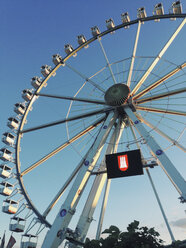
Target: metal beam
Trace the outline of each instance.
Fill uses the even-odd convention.
[[[105,213],[108,200],[109,192],[110,191],[111,179],[107,179],[105,187],[105,191],[104,193],[103,200],[102,204],[101,209],[99,220],[96,234],[96,239],[98,240],[100,238],[102,227],[103,222]],[[123,122],[124,123],[119,124],[123,126],[123,130],[124,128],[125,123]],[[115,153],[117,150],[117,145],[114,150]],[[118,137],[118,142],[116,143],[118,143],[121,137],[121,136]],[[123,131],[119,134],[121,135]],[[120,122],[122,121],[120,118]]]
[[[171,229],[166,216],[162,205],[158,194],[156,190],[155,186],[150,173],[148,167],[151,167],[146,164],[145,166],[144,164],[145,169],[151,185],[156,198],[158,204],[163,217],[169,233],[172,241],[175,241],[174,236]],[[140,149],[140,147],[137,141],[136,136],[133,129],[131,125],[130,126],[131,130],[134,137],[137,143],[136,142],[138,149]],[[154,164],[157,165],[157,163]],[[143,155],[142,156],[143,158]]]
[[[105,101],[101,101],[94,99],[83,98],[77,97],[64,96],[54,95],[48,94],[36,93],[37,96],[41,96],[53,98],[60,99],[69,100],[82,102],[89,103],[97,104],[106,105]]]
[[[139,20],[138,25],[135,41],[133,51],[131,61],[130,67],[128,75],[127,84],[128,87],[130,87],[132,75],[134,65],[136,52],[138,43],[139,36],[141,27],[141,20],[140,22]]]
[[[148,97],[136,100],[134,100],[136,104],[140,104],[151,101],[156,100],[167,97],[174,95],[179,94],[186,92],[186,87],[185,87],[183,88],[182,88],[174,90],[159,94],[152,95]]]
[[[155,126],[153,125],[145,119],[139,116],[137,117],[141,120],[140,121],[144,123],[155,131],[160,135],[165,138],[174,145],[176,146],[183,151],[186,152],[186,148],[180,144],[175,140],[173,139],[169,136],[163,132]]]
[[[70,222],[75,211],[75,209],[79,201],[83,191],[90,177],[92,171],[98,159],[99,159],[100,153],[111,130],[115,122],[117,117],[117,113],[110,112],[101,129],[94,143],[90,149],[89,149],[88,153],[80,163],[82,165],[69,193],[65,201],[61,207],[59,212],[57,215],[51,228],[48,232],[42,245],[42,248],[57,248],[62,242],[66,236],[66,229]]]
[[[137,130],[139,131],[154,155],[159,160],[160,164],[160,165],[170,180],[177,190],[181,196],[181,200],[182,202],[186,201],[186,182],[179,172],[177,170],[169,159],[161,148],[150,134],[144,127],[141,123],[137,116],[133,113],[130,107],[126,106],[125,109],[126,114],[127,114],[134,124]]]
[[[70,176],[66,181],[64,184],[53,199],[50,203],[46,209],[43,214],[43,217],[46,218],[46,217],[52,209],[56,204],[61,197],[65,191],[66,189],[77,174],[81,167],[82,167],[82,163],[80,163],[74,170]]]
[[[91,79],[86,76],[73,67],[66,63],[65,64],[66,66],[77,74],[86,81],[93,85],[94,87],[98,89],[102,92],[105,93],[105,90],[97,84]]]
[[[101,39],[102,38],[98,37],[98,40],[101,47],[103,53],[108,67],[113,80],[114,84],[117,84],[116,80],[114,75],[110,64],[107,56],[104,48],[102,44]]]
[[[36,162],[30,166],[22,172],[21,173],[21,177],[25,175],[40,165],[46,161],[50,158],[57,154],[57,153],[61,151],[69,145],[71,144],[86,134],[91,131],[96,127],[102,122],[104,121],[105,117],[101,117],[103,118],[100,118],[95,122],[90,125],[86,128],[74,136],[70,139],[68,140],[58,147],[51,152],[49,153],[41,159]]]
[[[68,122],[72,121],[77,120],[88,117],[99,114],[104,113],[110,112],[113,108],[105,108],[103,109],[102,109],[94,111],[88,112],[84,114],[77,115],[72,117],[67,118],[53,122],[37,126],[20,131],[20,133],[25,133],[41,129],[46,128],[53,126],[54,126]]]
[[[159,53],[158,55],[147,70],[137,84],[133,90],[132,89],[131,96],[134,96],[139,89],[145,81],[156,65],[164,54],[168,48],[172,43],[183,27],[186,22],[186,17],[181,23],[179,26],[168,41],[163,48]]]
[[[106,208],[108,200],[109,193],[110,191],[111,179],[107,179],[105,187],[105,190],[102,204],[101,209],[100,217],[99,219],[96,235],[96,240],[99,240],[100,238],[101,233],[102,229],[103,220],[105,213]]]
[[[167,109],[157,108],[152,108],[143,106],[143,107],[137,105],[137,106],[134,107],[138,110],[146,111],[150,112],[163,113],[174,115],[177,115],[186,116],[186,112],[184,111],[180,111]]]
[[[157,192],[153,181],[148,168],[146,168],[146,171],[150,182],[154,193],[159,206],[161,212],[166,225],[171,238],[172,242],[175,242],[175,239],[169,224],[162,205],[159,197]]]
[[[101,175],[97,175],[95,179],[89,194],[83,210],[78,222],[76,229],[78,230],[80,234],[78,238],[79,241],[83,242],[86,236],[93,218],[93,215],[99,199],[105,183],[107,176],[107,174],[99,174]],[[107,147],[106,154],[111,154],[115,152],[116,152],[121,135],[123,131],[124,123],[119,118],[119,121],[112,135]],[[106,168],[105,160],[105,156],[102,161],[101,165],[99,168],[100,172]],[[103,221],[104,213],[106,206],[106,201],[104,205],[104,210],[102,208],[101,215],[101,221]],[[99,224],[102,225],[102,222]]]
[[[173,70],[171,71],[167,74],[163,76],[163,77],[156,81],[152,84],[146,88],[142,91],[140,92],[136,95],[134,95],[133,99],[135,100],[143,96],[149,92],[151,90],[152,90],[158,86],[171,77],[181,70],[185,67],[186,67],[186,63],[183,63],[183,64],[179,66]]]
[[[158,19],[166,19],[177,18],[182,19],[186,17],[186,15],[185,13],[177,14],[170,13],[168,14],[161,15],[157,15],[149,16],[144,18],[140,18],[140,21],[143,22],[147,22]],[[137,24],[139,21],[139,17],[138,19],[132,20],[128,22],[117,25],[113,28],[112,29],[108,29],[99,34],[99,37],[102,37],[110,33],[125,27]],[[83,44],[74,49],[73,52],[66,56],[63,60],[63,62],[65,62],[76,53],[80,50],[96,40],[97,38],[97,36],[94,36],[88,40]]]

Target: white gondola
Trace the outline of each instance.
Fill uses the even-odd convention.
[[[4,161],[12,161],[13,159],[12,152],[6,148],[2,148],[1,150],[0,148],[0,159]]]
[[[112,18],[106,20],[106,25],[107,29],[113,29],[115,26],[114,22]]]
[[[173,14],[181,14],[182,12],[182,5],[180,1],[175,1],[177,2],[173,2],[172,5],[172,10]]]
[[[121,16],[122,23],[126,23],[130,22],[130,18],[128,12],[124,12],[126,13],[122,13]],[[131,27],[128,25],[124,27],[125,29]]]
[[[9,178],[11,174],[12,170],[12,168],[11,167],[6,165],[7,164],[1,164],[0,167],[0,177],[4,179],[7,178]]]
[[[32,94],[31,90],[27,89],[25,90],[23,90],[22,93],[22,97],[26,102],[27,100],[27,102],[31,100],[33,96],[33,92]]]
[[[30,91],[32,90],[26,89],[22,91],[22,96],[25,101],[30,101],[32,99],[33,95],[34,94]]]
[[[41,66],[41,72],[44,77],[47,77],[50,73],[52,70],[51,66],[46,65],[42,65],[44,66]]]
[[[154,8],[153,15],[164,15],[164,9],[162,3],[157,3],[159,4],[156,4]],[[159,19],[155,19],[156,22],[161,20]]]
[[[10,145],[13,146],[15,142],[15,136],[13,134],[6,132],[4,134],[3,132],[2,143],[3,141],[6,145]]]
[[[1,182],[0,185],[1,185],[0,188],[0,194],[4,196],[10,196],[13,190],[14,186],[13,184],[6,182]]]
[[[161,3],[157,3],[159,4],[156,4],[154,8],[153,15],[164,15],[164,11],[163,4]]]
[[[14,112],[20,115],[23,115],[25,113],[26,107],[24,104],[20,103],[16,103],[14,108]]]
[[[4,200],[6,201],[3,201],[2,211],[5,213],[10,214],[15,214],[17,212],[19,203],[16,201],[8,199]]]
[[[77,35],[78,44],[81,45],[82,45],[87,42],[87,40],[84,35],[79,35],[78,37]],[[85,48],[88,48],[88,45],[86,45]]]
[[[40,86],[42,82],[42,78],[40,76],[40,78],[36,76],[32,78],[31,81],[31,85],[36,89]]]
[[[7,126],[12,129],[13,129],[17,130],[19,126],[19,122],[16,118],[12,117],[8,118]]]
[[[52,59],[53,63],[57,66],[60,62],[61,64],[62,58],[59,54],[58,54],[56,54],[52,56]]]
[[[22,234],[21,247],[19,248],[35,248],[37,246],[37,242],[38,238],[37,236],[28,234],[24,234],[23,236]]]
[[[64,46],[65,52],[67,55],[68,55],[74,51],[74,50],[71,44],[67,44]],[[77,53],[76,53],[72,56],[75,57],[77,56]]]
[[[100,33],[100,31],[98,27],[96,26],[95,26],[91,28],[92,35],[95,37],[99,35]]]
[[[138,8],[137,11],[137,18],[146,18],[147,16],[146,12],[144,7],[140,7],[142,8]]]
[[[24,232],[25,227],[26,223],[26,220],[22,218],[18,217],[13,216],[15,217],[11,218],[9,226],[9,230],[15,232]]]

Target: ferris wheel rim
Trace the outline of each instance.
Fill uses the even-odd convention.
[[[26,121],[26,118],[32,106],[35,99],[43,87],[49,79],[68,59],[87,45],[91,43],[96,40],[97,40],[98,37],[101,37],[126,26],[128,26],[136,24],[139,22],[143,22],[150,21],[157,19],[161,19],[180,18],[185,18],[186,14],[169,14],[165,15],[159,16],[154,16],[143,18],[137,19],[128,23],[121,24],[116,26],[112,30],[108,30],[104,31],[97,36],[90,39],[82,45],[78,47],[71,53],[64,58],[61,63],[57,65],[43,81],[39,88],[34,92],[32,100],[29,103],[23,116],[18,132],[16,144],[16,153],[15,158],[16,156],[16,162],[17,178],[21,187],[22,191],[27,202],[32,209],[35,214],[37,215],[41,222],[45,224],[48,227],[52,226],[51,225],[43,216],[37,209],[32,202],[25,188],[21,175],[20,162],[19,155],[22,132],[22,130]]]

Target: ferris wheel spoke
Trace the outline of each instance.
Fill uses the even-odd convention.
[[[83,102],[97,104],[105,105],[107,104],[103,101],[98,100],[94,99],[82,98],[77,97],[63,96],[56,95],[46,94],[38,93],[35,95],[46,97],[59,99],[68,100]]]
[[[171,230],[166,216],[160,200],[154,184],[148,168],[147,166],[145,169],[150,182],[154,192],[156,198],[161,211],[163,217],[169,232],[171,237],[172,237],[172,240],[175,240]],[[131,124],[130,125],[130,126],[133,136],[136,141],[136,146],[137,144],[138,149],[140,149],[140,147],[137,141],[137,138],[135,133]],[[144,160],[143,154],[141,152],[142,160]]]
[[[186,87],[182,88],[179,89],[175,90],[174,90],[159,94],[156,94],[149,97],[144,98],[137,100],[136,101],[137,104],[140,104],[154,100],[156,100],[167,97],[174,95],[179,94],[186,92]]]
[[[82,165],[83,164],[78,164],[78,165],[74,170],[70,176],[66,181],[59,191],[50,203],[46,209],[43,214],[43,217],[46,218],[46,217],[52,209],[56,204],[58,201],[62,196],[66,189],[72,181],[79,171],[81,169]]]
[[[186,67],[186,63],[184,63],[182,64],[173,70],[169,72],[169,73],[165,75],[161,78],[155,82],[151,85],[146,88],[142,91],[138,93],[138,94],[133,97],[134,99],[134,100],[139,98],[143,96],[149,92],[151,90],[152,90],[157,87],[161,84],[166,80],[173,76],[174,75],[185,67]]]
[[[151,166],[160,165],[181,196],[181,202],[186,202],[186,181],[174,166],[165,153],[170,147],[169,154],[171,156],[171,148],[186,152],[183,142],[186,129],[183,120],[186,115],[185,105],[183,102],[186,98],[185,76],[186,62],[177,67],[176,61],[172,62],[167,59],[162,59],[170,50],[178,34],[181,35],[183,26],[186,22],[186,13],[182,14],[182,4],[178,1],[173,3],[169,14],[164,14],[163,4],[154,5],[153,16],[146,17],[146,12],[144,8],[138,8],[138,18],[131,21],[127,12],[122,15],[122,24],[107,26],[107,30],[100,32],[92,32],[92,37],[87,40],[84,35],[78,35],[78,47],[74,48],[69,44],[65,45],[65,58],[58,54],[52,55],[53,66],[45,65],[41,67],[42,77],[33,77],[31,81],[32,89],[23,90],[22,95],[24,102],[15,104],[14,111],[17,115],[8,119],[7,125],[10,129],[3,135],[3,141],[10,149],[2,149],[2,158],[13,163],[13,167],[2,165],[8,175],[10,170],[11,177],[7,177],[8,187],[16,187],[18,192],[13,188],[13,192],[6,200],[17,200],[20,192],[21,196],[18,203],[24,200],[25,207],[36,215],[24,233],[27,238],[27,242],[21,240],[21,246],[27,243],[31,246],[37,246],[38,241],[31,242],[30,238],[38,236],[44,227],[49,227],[42,246],[44,248],[61,246],[78,247],[84,246],[85,239],[92,221],[94,212],[102,193],[104,183],[107,181],[96,239],[99,239],[111,181],[106,179],[105,162],[105,154],[110,154],[120,152],[124,149],[130,152],[134,149],[140,149],[143,166],[146,170],[161,210],[162,208],[148,170],[149,164],[145,164],[153,158],[159,162],[154,161]],[[152,50],[157,52],[152,56],[137,56],[141,38],[141,24],[147,22],[158,21],[165,18],[166,20],[182,18],[174,33],[170,33],[166,44],[157,43]],[[52,159],[61,161],[62,156],[64,161],[68,160],[63,170],[60,179],[56,181],[57,189],[51,180],[47,180],[41,175],[40,184],[50,187],[52,195],[41,212],[42,205],[37,203],[38,211],[34,205],[29,195],[34,199],[34,189],[29,190],[29,182],[35,183],[34,174],[45,172]],[[105,43],[101,38],[123,28],[127,28],[135,26],[134,30],[129,30],[129,34],[134,31],[130,53],[128,58],[121,58],[122,54],[116,53],[127,47],[127,41],[123,43],[121,39],[122,33],[118,38]],[[66,115],[61,114],[55,119],[47,112],[43,121],[36,117],[47,108],[47,100],[56,106],[70,103]],[[50,131],[58,132],[56,128],[60,128],[62,136],[66,131],[67,137],[58,144],[55,135],[51,134],[54,141],[52,149],[45,150],[44,138],[40,140],[41,144],[37,142],[40,136],[46,134],[49,139]],[[63,87],[69,83],[62,75],[76,78],[79,83],[72,81],[74,93],[69,96],[62,95],[57,91],[53,94],[50,88]],[[84,62],[90,60],[95,44],[102,61],[92,62],[91,74],[84,69]],[[109,94],[110,82],[115,87],[119,82],[126,83],[128,92],[121,91],[122,96]],[[37,95],[42,102],[33,114],[30,112]],[[67,61],[81,50],[83,54],[75,64]],[[75,216],[75,224],[72,231],[69,225],[76,211],[81,214],[79,220]],[[57,69],[66,65],[53,81],[51,85],[47,83],[51,76],[55,76]],[[18,219],[28,210],[19,207],[14,217]],[[179,54],[184,41],[180,39],[173,52]],[[27,157],[27,152],[33,147],[37,153],[32,163],[32,152]],[[55,219],[51,225],[47,219],[54,219],[51,212],[55,212],[58,207],[60,208]],[[64,173],[68,166],[69,161],[74,165],[68,176]],[[162,30],[158,28],[154,33],[151,24],[152,39],[160,34]],[[141,47],[144,51],[149,40],[143,37],[145,42]],[[162,142],[163,148],[159,146],[153,135]],[[83,52],[82,49],[93,43],[93,46]],[[43,93],[39,93],[45,85],[48,89]],[[31,118],[30,124],[26,126],[27,117]],[[53,175],[59,174],[59,170],[53,170]],[[34,136],[32,132],[38,130],[38,135]],[[66,198],[60,207],[58,202]],[[39,189],[37,193],[41,196],[43,191]],[[26,160],[29,161],[25,166],[21,166]],[[63,78],[59,86],[58,78]],[[104,100],[107,92],[109,100]],[[81,196],[84,203],[84,208],[82,208]],[[81,213],[77,208],[79,202],[80,206]],[[95,181],[90,180],[96,174]],[[172,241],[176,241],[170,232]],[[27,217],[20,219],[27,222]],[[46,129],[52,125],[54,129]],[[61,244],[65,238],[66,244]],[[29,133],[26,137],[22,133]],[[19,183],[20,189],[15,185]],[[69,160],[69,154],[73,157]],[[73,155],[74,150],[77,156]],[[9,151],[11,156],[9,161]],[[38,167],[43,164],[42,168]]]
[[[83,130],[61,145],[36,162],[30,166],[21,173],[21,176],[23,176],[25,175],[43,163],[55,155],[59,152],[61,151],[71,144],[76,141],[83,136],[94,129],[95,128],[105,120],[105,117],[102,117],[97,120],[97,121],[93,123]]]
[[[155,156],[157,155],[160,163],[160,165],[166,174],[177,190],[181,196],[181,199],[185,200],[186,198],[186,183],[184,179],[174,166],[162,149],[155,140],[145,128],[139,120],[136,114],[134,114],[130,107],[126,106],[125,109],[125,111],[126,113],[133,122],[136,128],[137,129],[138,129],[140,133],[143,137],[146,140],[147,144]]]
[[[107,113],[113,110],[115,108],[109,108],[111,107],[107,108],[106,108],[94,111],[88,112],[84,114],[78,115],[71,117],[67,118],[57,121],[41,125],[30,128],[20,131],[20,133],[26,133],[41,129],[46,128],[53,126],[54,126],[65,123],[72,121],[77,120],[84,118],[85,118],[99,114],[106,113]]]
[[[90,219],[91,219],[94,213],[97,204],[102,192],[105,183],[107,178],[107,173],[102,173],[104,174],[97,174],[89,194],[83,210],[76,227],[79,231],[80,229],[80,234],[79,239],[80,239],[87,234],[90,224],[89,218]],[[106,154],[112,154],[112,153],[117,151],[118,144],[122,134],[124,123],[120,118],[114,131],[115,132],[113,132],[106,150]],[[104,171],[106,167],[105,163],[105,159],[104,157],[99,168],[99,171]],[[100,229],[99,225],[97,229]]]
[[[110,64],[107,56],[105,50],[101,41],[101,39],[102,38],[98,37],[98,40],[101,47],[103,53],[108,67],[113,80],[114,84],[117,84],[116,80],[111,67],[111,64]]]
[[[111,179],[107,179],[106,182],[102,203],[99,219],[97,229],[96,235],[96,239],[100,239],[101,231],[103,222],[106,209],[108,200],[109,192],[110,191]],[[125,125],[124,121],[123,123],[121,118],[119,118],[118,122],[120,122],[120,126],[121,126],[120,130],[124,129]],[[122,132],[124,131],[122,131],[118,137],[120,139],[115,139],[116,141],[116,143],[118,147],[118,142],[121,138]],[[115,145],[115,149],[113,150],[114,154],[117,150],[117,148]]]
[[[141,120],[140,121],[144,123],[149,127],[155,131],[160,135],[166,139],[174,145],[177,146],[177,147],[185,152],[186,152],[186,148],[180,144],[178,143],[180,142],[178,142],[170,137],[170,136],[166,134],[158,128],[152,124],[143,117],[143,118],[140,116],[137,117]]]
[[[134,65],[136,52],[138,43],[139,36],[141,27],[141,21],[139,21],[138,24],[137,32],[136,34],[134,46],[131,60],[130,68],[129,70],[127,82],[127,86],[130,87],[132,75]]]
[[[137,148],[140,150],[140,146],[138,140],[137,141],[137,136],[134,130],[134,128],[131,122],[131,121],[130,119],[129,125],[132,135],[136,143]],[[137,129],[137,131],[138,131],[138,130]],[[141,154],[142,156],[142,153]],[[142,159],[143,159],[143,158],[142,157]]]
[[[139,110],[151,112],[162,113],[176,115],[186,116],[186,112],[184,111],[172,110],[168,109],[156,108],[147,107],[143,106],[144,107],[138,106],[136,106],[136,109]]]
[[[154,68],[166,51],[172,43],[183,27],[186,22],[186,18],[184,18],[184,19],[176,30],[168,41],[158,55],[147,70],[141,78],[137,84],[134,88],[131,93],[132,96],[136,93],[145,81]]]
[[[102,92],[105,93],[105,90],[97,84],[91,79],[86,76],[70,65],[66,63],[65,64],[66,66],[77,74],[82,78],[91,84],[96,88]]]
[[[64,202],[61,207],[59,212],[56,217],[53,224],[46,237],[43,243],[43,247],[46,247],[46,243],[50,247],[54,242],[58,242],[58,247],[66,237],[66,233],[62,233],[60,240],[57,236],[58,230],[66,229],[70,222],[73,216],[73,214],[79,201],[86,185],[90,177],[91,173],[95,166],[100,156],[100,153],[115,123],[117,117],[117,113],[110,113],[107,117],[104,123],[104,127],[100,129],[100,131],[86,155],[79,164],[80,168],[81,167],[75,180]],[[63,219],[58,216],[65,212]],[[55,234],[55,240],[50,238]]]

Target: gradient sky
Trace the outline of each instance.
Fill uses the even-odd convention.
[[[84,1],[66,0],[34,0],[26,1],[20,0],[14,1],[2,0],[0,12],[0,45],[1,49],[0,64],[0,83],[1,87],[0,96],[1,109],[0,122],[0,133],[7,131],[6,121],[13,113],[13,105],[21,100],[21,91],[30,87],[30,79],[36,75],[40,75],[40,66],[44,64],[52,65],[51,56],[59,52],[64,58],[65,53],[63,48],[65,44],[70,43],[75,47],[77,46],[76,36],[83,33],[89,39],[91,35],[90,28],[95,25],[99,26],[101,31],[105,30],[105,20],[112,17],[117,25],[121,23],[120,14],[128,10],[131,20],[136,19],[136,12],[137,8],[145,6],[148,15],[150,16],[157,1],[139,0],[126,1],[118,0],[114,1],[106,0]],[[140,221],[140,224],[155,228],[160,233],[163,240],[170,244],[170,238],[149,182],[147,175],[125,179],[113,180],[110,193],[103,229],[116,224],[121,230],[125,230],[126,226],[135,219]],[[171,227],[176,239],[186,239],[186,232],[185,205],[179,203],[178,194],[160,168],[154,168],[151,173]],[[43,211],[61,184],[58,184],[62,178],[64,172],[60,170],[59,174],[54,176],[50,173],[58,171],[57,162],[53,160],[52,170],[37,169],[37,175],[31,174],[25,184],[35,204]],[[175,22],[168,20],[163,20],[159,23],[149,23],[143,27],[144,31],[140,35],[140,40],[137,53],[144,56],[155,56],[179,24],[180,20]],[[41,133],[41,141],[38,145],[42,150],[34,149],[35,143],[39,136],[33,135],[29,140],[25,134],[23,141],[23,160],[22,164],[26,163],[29,158],[30,162],[34,153],[37,159],[43,153],[50,150],[47,139],[52,140],[60,129],[56,129],[54,133],[49,131],[48,135]],[[119,57],[123,51],[123,58],[130,57],[136,32],[136,27],[131,27],[122,38],[125,47],[122,51],[115,45],[113,35],[112,42],[105,38],[105,45],[108,49],[108,57],[112,62]],[[52,104],[46,108],[46,101],[30,114],[29,125],[38,123],[42,118],[41,111],[46,121],[60,119],[59,114],[64,116],[68,108],[67,104],[55,110]],[[185,26],[167,52],[165,58],[177,64],[184,62],[184,50],[186,46],[186,33]],[[84,69],[84,73],[89,76],[94,73],[93,65],[96,72],[99,68],[98,62],[104,64],[99,59],[99,55],[94,53],[94,43],[93,49],[87,61],[83,60],[84,52],[71,61],[78,68]],[[70,75],[65,86],[51,85],[50,92],[61,94],[74,95],[78,88],[73,85],[80,82]],[[176,149],[169,152],[169,156],[184,178],[186,174],[184,161],[185,157]],[[10,217],[0,211],[0,237],[6,229],[6,239],[11,235],[8,229]],[[93,223],[88,236],[93,238],[98,218],[98,212],[96,210]],[[65,157],[65,163],[69,163],[68,158],[73,154],[68,149],[61,155]],[[162,2],[167,14],[172,2],[167,0]],[[57,211],[57,207],[49,218],[52,222]],[[64,134],[57,139],[56,144],[60,144],[61,138],[66,138]],[[41,245],[45,230],[38,241]],[[51,83],[61,79],[57,77],[51,79]],[[76,165],[78,156],[74,155],[73,161]],[[14,233],[15,239],[19,240],[19,235]],[[3,196],[0,196],[0,206],[3,201]],[[183,5],[183,12],[186,12],[186,5]],[[114,53],[115,57],[109,57]]]

